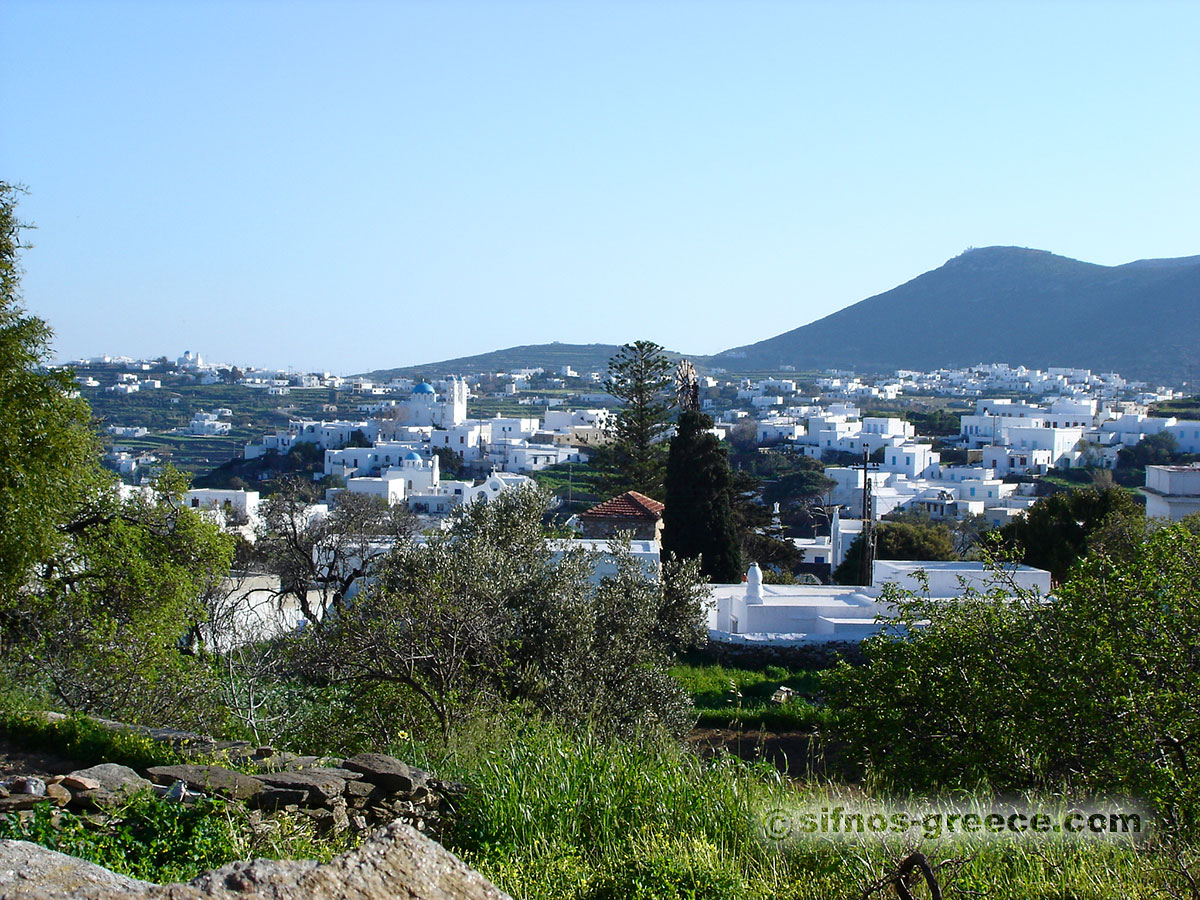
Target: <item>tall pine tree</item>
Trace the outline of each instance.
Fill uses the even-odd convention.
[[[622,406],[610,417],[606,429],[610,441],[593,456],[593,464],[606,475],[607,489],[614,494],[633,489],[658,500],[662,495],[666,449],[661,439],[670,427],[669,393],[671,366],[660,345],[645,340],[623,345],[610,361],[605,387],[608,392],[622,401]]]
[[[687,410],[679,416],[675,435],[670,444],[666,470],[663,550],[682,558],[701,557],[701,572],[716,583],[736,583],[742,579],[742,561],[740,542],[732,507],[733,480],[726,452],[715,435],[708,430],[713,426],[712,418],[695,410]]]

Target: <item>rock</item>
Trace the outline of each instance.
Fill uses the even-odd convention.
[[[100,782],[94,779],[75,775],[68,775],[63,777],[59,783],[64,787],[73,791],[93,790],[101,787]]]
[[[73,799],[73,794],[59,783],[45,785],[45,797],[60,807],[65,807],[71,803]]]
[[[278,861],[258,860],[233,863],[204,874],[189,883],[158,886],[120,876],[98,866],[22,841],[0,841],[0,896],[7,900],[134,900],[322,900],[509,900],[506,895],[444,848],[410,828],[395,822],[369,835],[362,845],[322,866],[312,861]]]
[[[11,812],[31,809],[39,804],[52,802],[50,798],[43,795],[21,794],[15,794],[0,799],[0,815]]]
[[[324,805],[334,798],[342,796],[346,783],[343,779],[335,776],[310,774],[309,772],[285,772],[285,773],[258,775],[259,782],[271,787],[307,792],[306,802],[316,805]]]
[[[0,782],[0,798],[4,798],[9,796],[9,792],[7,788]]]
[[[116,764],[107,763],[69,773],[68,777],[85,778],[96,782],[99,789],[126,797],[143,790],[150,790],[151,782],[141,777],[131,768]]]
[[[118,807],[126,802],[127,796],[120,792],[109,791],[102,788],[72,792],[73,798],[71,805],[72,809],[94,810],[101,811]]]
[[[158,766],[148,769],[147,774],[158,784],[170,785],[177,781],[182,781],[190,790],[216,794],[234,800],[245,800],[262,791],[263,783],[256,778],[220,766],[183,764],[185,765]]]
[[[344,761],[343,767],[362,774],[366,780],[392,792],[411,792],[415,787],[424,785],[428,779],[427,774],[418,769],[411,768],[401,761],[386,755],[374,753],[363,753]]]
[[[322,833],[332,833],[336,834],[346,831],[349,826],[349,822],[344,805],[333,809],[307,809],[301,811],[307,816],[312,819]]]
[[[370,782],[359,780],[346,782],[344,790],[345,795],[349,798],[359,798],[363,799],[373,796],[371,795],[380,796],[384,793],[382,789]]]
[[[253,796],[249,801],[253,806],[264,809],[281,809],[300,806],[307,803],[309,795],[308,789],[298,789],[264,786],[262,790]]]
[[[153,885],[118,874],[92,863],[50,850],[26,841],[0,840],[0,896],[9,900],[33,900],[77,896],[86,897],[111,896],[139,897]]]
[[[469,792],[469,788],[465,783],[450,781],[445,781],[437,779],[430,779],[429,782],[430,787],[441,795],[464,796]]]
[[[47,784],[43,779],[33,776],[17,776],[5,780],[4,785],[12,795],[22,795],[45,796]]]
[[[358,900],[384,900],[389,897],[410,900],[506,900],[506,895],[444,848],[401,823],[393,823],[373,833],[358,849],[341,855],[326,865],[258,860],[250,863],[235,863],[202,876],[191,883],[202,896],[228,898],[250,894],[280,900],[333,900],[339,898]],[[190,895],[179,895],[179,900],[190,899]]]
[[[297,771],[307,775],[325,775],[337,777],[345,781],[355,781],[363,779],[363,775],[359,772],[344,768],[335,766],[315,766],[313,767],[305,767]]]

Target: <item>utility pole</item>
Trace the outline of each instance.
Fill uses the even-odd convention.
[[[873,582],[874,534],[872,511],[872,483],[869,477],[869,449],[864,444],[862,461],[863,481],[862,516],[863,524],[861,535],[862,547],[860,575],[859,583],[864,586],[872,586]]]

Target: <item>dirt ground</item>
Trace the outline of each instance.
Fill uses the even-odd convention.
[[[13,775],[62,775],[78,769],[88,767],[88,763],[65,758],[46,751],[33,750],[16,744],[8,738],[0,735],[0,779]]]

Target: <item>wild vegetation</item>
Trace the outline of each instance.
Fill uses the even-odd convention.
[[[1051,559],[1058,583],[1052,603],[1012,587],[937,605],[917,595],[897,595],[897,632],[870,641],[866,663],[823,675],[788,667],[748,670],[680,662],[682,652],[702,642],[701,581],[695,563],[669,563],[660,579],[647,579],[631,555],[617,551],[599,584],[588,577],[595,559],[546,545],[546,497],[529,491],[462,511],[447,531],[416,542],[407,523],[380,506],[350,504],[327,524],[308,522],[285,492],[273,500],[260,548],[253,552],[178,502],[183,480],[169,470],[149,492],[125,492],[97,464],[87,405],[71,397],[68,377],[44,369],[50,330],[20,306],[14,190],[0,189],[0,612],[1,737],[25,746],[50,745],[82,761],[154,760],[163,749],[112,736],[80,714],[94,713],[152,725],[178,725],[301,751],[382,750],[467,786],[446,843],[519,898],[877,897],[891,890],[900,858],[919,846],[931,856],[946,896],[1036,898],[1163,896],[1198,898],[1195,737],[1200,731],[1200,529],[1195,522],[1155,528],[1102,491],[1047,503],[1020,529],[986,546],[1000,567],[1063,542],[1066,552]],[[917,832],[888,841],[785,840],[769,827],[775,812],[854,799],[896,804],[931,797],[985,803],[997,792],[1021,792],[1047,806],[1071,805],[1082,797],[1131,795],[1151,808],[1158,831],[1144,842],[943,840]],[[327,857],[343,846],[283,818],[270,839],[217,801],[183,808],[142,797],[98,830],[65,816],[0,817],[0,833],[40,840],[141,877],[172,880],[235,857],[282,854]],[[802,732],[813,753],[837,766],[780,769],[723,752],[697,753],[679,739],[694,723],[746,729],[768,723]],[[234,582],[272,575],[271,602],[304,608],[305,627],[271,635],[240,632]],[[47,708],[78,714],[53,726],[29,713]],[[799,694],[785,715],[770,700],[782,686]],[[835,782],[826,771],[858,773]]]

